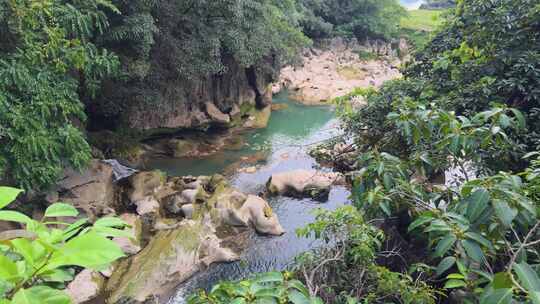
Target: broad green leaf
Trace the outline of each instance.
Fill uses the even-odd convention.
[[[33,243],[26,239],[21,238],[13,240],[10,242],[15,252],[21,255],[30,266],[34,266],[35,260],[40,258],[40,256],[44,256],[45,252],[43,248],[38,245],[40,244]],[[34,252],[37,247],[42,248],[38,252]]]
[[[512,303],[512,299],[513,295],[512,290],[511,288],[507,288],[505,289],[498,289],[490,291],[488,295],[487,296],[482,298],[480,304],[508,304]]]
[[[256,277],[258,278],[255,280],[260,283],[275,282],[283,282],[283,277],[282,273],[278,272],[268,272]]]
[[[0,221],[5,221],[16,222],[20,223],[27,224],[31,223],[33,220],[24,214],[16,211],[0,211]]]
[[[294,304],[310,304],[310,298],[306,295],[296,290],[293,290],[289,292],[289,300]]]
[[[509,206],[505,201],[499,200],[493,200],[493,207],[497,216],[501,221],[503,225],[507,226],[507,227],[511,225],[518,212],[514,209]]]
[[[429,216],[421,216],[418,218],[410,224],[408,228],[408,232],[410,232],[419,227],[433,220],[433,218]]]
[[[124,237],[129,238],[133,237],[133,235],[130,231],[122,230],[110,227],[99,226],[97,227],[93,227],[92,230],[93,231],[98,234],[105,237]]]
[[[305,285],[299,281],[297,280],[292,280],[288,282],[287,283],[288,287],[293,288],[297,290],[306,295],[310,294],[309,293],[309,292]]]
[[[0,209],[1,209],[8,205],[16,199],[19,194],[23,192],[23,190],[10,187],[1,186],[0,189]]]
[[[71,205],[64,203],[55,203],[48,207],[45,212],[44,216],[47,217],[76,217],[79,213],[76,208]]]
[[[479,245],[475,242],[470,240],[462,240],[461,243],[468,257],[479,263],[481,263],[484,257],[482,250]]]
[[[531,266],[526,263],[520,263],[518,264],[514,264],[513,268],[519,279],[522,286],[527,290],[531,292],[536,291],[540,292],[540,279],[537,274]]]
[[[439,241],[435,249],[434,256],[436,257],[440,257],[446,254],[447,251],[453,246],[457,239],[454,235],[450,235],[446,237]]]
[[[36,286],[26,289],[20,289],[14,296],[12,300],[12,304],[38,304],[36,303],[45,304],[71,304],[71,300],[69,296],[62,291],[58,290],[45,286]]]
[[[252,302],[254,304],[278,304],[278,300],[272,297],[266,297],[264,298],[259,298]]]
[[[492,285],[494,289],[503,289],[512,288],[513,284],[512,280],[507,272],[500,272],[495,274],[493,280]]]
[[[465,278],[465,276],[459,273],[452,273],[454,274],[449,274],[447,277],[447,279],[460,279],[464,280]]]
[[[11,282],[13,279],[19,276],[17,266],[14,262],[7,257],[1,254],[0,255],[0,279]]]
[[[85,234],[77,236],[70,240],[62,247],[57,251],[53,253],[48,266],[44,270],[52,270],[62,266],[79,266],[92,269],[97,269],[118,259],[124,256],[121,250],[116,243],[94,232],[89,232]]]
[[[436,276],[440,276],[441,275],[453,266],[456,262],[456,258],[452,256],[450,256],[445,258],[438,264],[436,271]]]
[[[56,269],[50,272],[45,274],[41,277],[44,281],[49,282],[60,282],[60,283],[73,281],[74,277],[74,273],[73,269]]]
[[[466,286],[466,283],[462,280],[450,279],[452,280],[447,281],[444,286],[445,289],[451,289],[455,288],[464,287]]]
[[[529,294],[529,298],[532,300],[533,304],[540,304],[540,291],[530,291]]]
[[[523,129],[527,126],[526,125],[525,119],[522,113],[518,110],[514,108],[511,108],[508,110],[512,111],[512,112],[518,123],[518,124],[519,129]]]
[[[265,297],[272,297],[279,298],[280,296],[280,290],[276,288],[264,288],[259,290],[254,293],[254,296],[258,298]]]
[[[77,221],[64,229],[63,234],[64,234],[63,239],[64,241],[69,239],[79,233],[79,232],[84,226],[88,221],[87,219],[81,219]]]
[[[478,189],[471,194],[467,199],[467,218],[472,222],[476,221],[487,207],[489,202],[490,198],[489,192],[484,189]]]
[[[464,234],[467,238],[471,239],[488,248],[492,248],[493,247],[491,243],[491,242],[481,235],[477,233],[473,232],[468,232]]]
[[[116,228],[120,227],[128,226],[128,224],[119,218],[113,217],[104,217],[99,219],[94,223],[94,227],[116,227]]]
[[[238,298],[234,299],[231,303],[232,304],[243,304],[247,303],[245,299],[243,298]]]
[[[324,304],[324,302],[319,298],[311,298],[310,300],[310,304]]]

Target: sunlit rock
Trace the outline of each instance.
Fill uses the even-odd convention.
[[[340,173],[328,172],[328,173],[311,170],[295,170],[295,171],[273,174],[267,183],[267,188],[271,195],[281,195],[297,197],[311,197],[320,200],[327,200],[330,189],[332,185],[342,183],[343,177]]]
[[[104,277],[96,271],[85,269],[79,273],[72,282],[70,282],[66,290],[66,292],[70,297],[72,299],[72,303],[75,304],[83,303],[91,300],[97,297],[101,292],[104,285]]]

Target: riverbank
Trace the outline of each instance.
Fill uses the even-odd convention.
[[[283,67],[278,82],[274,84],[272,89],[274,93],[286,89],[290,92],[291,99],[307,105],[328,105],[336,98],[349,94],[356,88],[380,87],[385,81],[402,77],[398,69],[402,62],[408,60],[408,45],[404,39],[391,43],[376,40],[359,43],[355,40],[346,40],[338,38],[325,41],[321,41],[317,47],[305,50],[300,65]]]

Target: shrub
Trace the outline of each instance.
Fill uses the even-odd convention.
[[[16,222],[22,225],[25,229],[0,232],[0,303],[5,304],[40,303],[63,304],[70,304],[71,300],[68,295],[61,291],[65,284],[73,279],[76,267],[81,267],[96,270],[105,270],[114,261],[124,256],[122,250],[108,237],[121,236],[130,236],[125,232],[119,229],[127,225],[119,219],[111,217],[99,219],[92,225],[88,223],[87,219],[80,219],[72,223],[62,220],[66,218],[74,218],[78,216],[78,211],[70,205],[63,203],[52,204],[46,209],[43,217],[40,221],[34,220],[22,213],[5,209],[22,191],[14,188],[0,187],[0,221]]]

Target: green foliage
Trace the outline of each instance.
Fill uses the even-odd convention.
[[[445,108],[454,110],[459,114],[473,114],[489,109],[492,103],[504,104],[522,111],[528,121],[529,132],[522,134],[519,139],[520,148],[531,151],[537,149],[538,135],[540,127],[537,119],[540,94],[538,90],[540,70],[539,62],[540,46],[536,42],[539,38],[538,23],[540,8],[537,4],[526,1],[501,0],[494,2],[493,7],[486,6],[483,1],[460,1],[453,15],[449,16],[448,23],[437,35],[424,51],[418,54],[415,61],[405,72],[408,78],[422,82],[421,95],[410,95],[414,100],[423,97]]]
[[[359,210],[351,206],[343,206],[334,211],[320,210],[316,212],[316,218],[314,222],[296,232],[301,236],[312,237],[325,243],[321,247],[313,251],[304,253],[298,257],[295,269],[298,273],[303,273],[306,284],[312,293],[319,293],[326,303],[386,303],[390,301],[401,303],[435,303],[435,291],[426,284],[420,281],[415,281],[412,276],[392,271],[376,264],[383,246],[384,235],[381,230],[366,222]]]
[[[188,78],[194,78],[226,72],[229,56],[245,67],[252,66],[265,57],[273,55],[285,59],[294,57],[299,47],[309,43],[298,28],[295,1],[249,0],[206,1],[171,1],[167,2],[147,1],[132,1],[116,0],[123,16],[111,16],[112,27],[105,37],[105,42],[118,52],[124,55],[124,66],[129,67],[136,63],[147,62],[152,46],[158,42],[160,50],[155,50],[168,58],[159,58],[160,62],[166,61],[177,75]]]
[[[466,303],[537,303],[539,283],[536,267],[540,261],[538,251],[540,242],[538,204],[539,163],[537,150],[538,80],[538,36],[539,6],[527,1],[495,1],[488,8],[483,1],[459,1],[456,9],[438,34],[405,70],[405,78],[388,83],[378,92],[364,95],[368,105],[356,112],[349,112],[343,118],[359,149],[358,171],[352,174],[355,184],[353,195],[355,205],[368,216],[401,217],[401,224],[409,225],[405,237],[425,246],[429,255],[426,262],[433,271],[431,281],[443,280],[442,287]]]
[[[405,14],[404,8],[400,6],[398,2],[394,0],[385,0],[381,1],[369,0],[356,0],[340,1],[334,0],[330,1],[324,0],[299,0],[302,16],[301,21],[305,34],[314,39],[325,38],[331,37],[335,35],[349,37],[355,37],[362,40],[369,38],[378,38],[389,39],[396,36],[398,32],[399,21]]]
[[[24,230],[3,231],[0,241],[0,303],[34,303],[68,304],[72,301],[65,293],[60,290],[68,282],[72,280],[75,272],[74,266],[98,270],[104,270],[114,261],[124,256],[120,248],[108,237],[123,236],[130,236],[120,229],[127,225],[118,218],[104,218],[97,221],[94,225],[90,225],[86,219],[80,219],[72,223],[64,222],[61,218],[70,218],[78,216],[78,212],[73,206],[63,203],[53,204],[46,209],[43,219],[39,221],[34,220],[23,214],[15,211],[1,209],[9,204],[22,190],[5,187],[0,187],[0,221],[7,221],[16,222],[24,226]]]
[[[202,291],[192,296],[188,300],[188,304],[223,304],[236,303],[240,304],[245,303],[272,303],[276,304],[280,303],[287,304],[322,304],[322,301],[318,298],[310,296],[306,287],[299,281],[293,278],[291,273],[271,272],[257,275],[251,279],[238,282],[227,282],[215,285],[209,293]]]
[[[442,16],[443,11],[417,10],[411,10],[413,11],[408,11],[408,15],[401,19],[400,26],[405,29],[418,30],[422,31],[429,32],[436,30],[442,23]]]
[[[422,9],[409,11],[407,15],[401,19],[400,26],[400,35],[408,40],[416,50],[420,50],[424,48],[434,36],[435,31],[443,24],[444,16],[444,11],[436,10],[429,10]]]
[[[116,58],[108,51],[96,48],[91,42],[95,35],[103,32],[108,24],[104,11],[114,8],[106,1],[43,1],[39,2],[27,0],[15,1],[1,0],[0,24],[3,33],[0,37],[0,138],[2,142],[0,149],[0,167],[11,181],[28,189],[34,187],[45,187],[55,182],[65,165],[81,168],[90,159],[90,149],[77,125],[85,120],[85,116],[81,97],[90,98],[100,85],[100,80],[114,71],[118,63]]]

